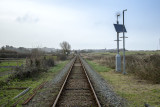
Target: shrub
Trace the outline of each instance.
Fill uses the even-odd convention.
[[[53,58],[47,58],[49,59],[45,59],[45,66],[51,67],[55,65],[54,60]]]
[[[19,53],[15,51],[7,50],[0,50],[0,58],[24,58],[32,56],[31,55],[30,53]]]
[[[160,62],[159,64],[160,60],[160,55],[154,54],[155,55],[151,55],[135,56],[136,55],[128,56],[126,58],[126,68],[127,72],[132,73],[141,78],[142,79],[148,80],[153,82],[154,83],[160,83]]]
[[[126,58],[126,72],[131,73],[135,75],[141,79],[149,80],[150,81],[154,83],[160,83],[160,55],[158,54],[147,55],[141,54],[136,54],[134,55],[127,55]],[[89,55],[83,55],[83,56],[85,59],[93,61],[98,63],[102,65],[104,65],[110,68],[115,69],[115,56],[111,55],[95,55],[91,54]],[[123,61],[123,57],[121,57],[121,62]],[[121,64],[121,69],[123,66],[123,64]]]
[[[67,56],[64,54],[58,54],[57,57],[58,60],[62,60],[63,61],[67,59]]]
[[[40,73],[41,72],[45,72],[49,69],[47,68],[54,66],[54,62],[53,58],[46,59],[44,58],[45,59],[41,58],[30,58],[32,59],[27,59],[26,64],[25,66],[17,67],[15,71],[15,73],[13,73],[10,77],[10,79],[14,79],[15,78],[23,80],[23,79],[33,77]]]

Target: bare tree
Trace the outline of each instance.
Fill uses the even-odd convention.
[[[62,49],[63,53],[68,55],[70,53],[71,47],[69,43],[65,41],[64,40],[61,44],[60,42],[60,46]]]

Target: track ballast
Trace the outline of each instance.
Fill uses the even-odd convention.
[[[71,107],[80,107],[85,106],[96,107],[100,107],[100,104],[95,93],[91,83],[83,65],[80,60],[79,56],[77,56],[69,71],[59,93],[53,105],[53,107],[66,107],[64,106]]]

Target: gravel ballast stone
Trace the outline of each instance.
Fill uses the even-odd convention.
[[[104,77],[102,77],[87,64],[89,63],[85,63],[87,62],[81,58],[80,58],[85,67],[89,77],[91,81],[93,86],[98,98],[99,99],[102,106],[103,107],[127,107],[127,103],[126,103],[125,99],[122,98],[116,94],[108,84],[103,78]]]

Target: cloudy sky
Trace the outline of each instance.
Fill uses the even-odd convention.
[[[116,38],[116,33],[113,24],[116,23],[116,13],[121,13],[121,18],[120,16],[119,20],[122,25],[122,10],[127,9],[127,12],[125,12],[125,24],[127,31],[126,36],[129,37],[126,41],[126,49],[133,50],[143,50],[141,49],[150,50],[155,50],[160,49],[159,39],[160,39],[160,0],[0,0],[0,47],[6,45],[11,45],[17,47],[26,47],[30,48],[41,47],[60,48],[59,43],[63,41],[68,41],[71,45],[72,49],[109,49],[116,48],[116,42],[114,41]],[[120,42],[120,48],[122,48],[122,42]],[[122,34],[119,35],[122,36]]]

